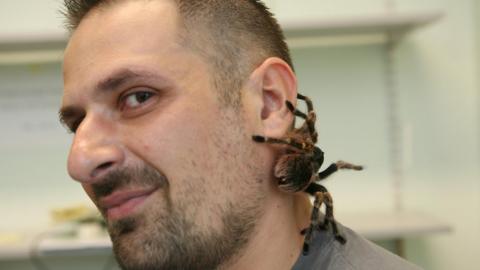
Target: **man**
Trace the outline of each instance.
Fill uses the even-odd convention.
[[[169,0],[118,0],[114,1],[66,0],[66,13],[71,33],[64,60],[64,94],[60,114],[61,120],[74,134],[68,161],[68,173],[80,183],[106,219],[117,259],[122,269],[415,269],[411,265],[371,244],[344,227],[348,243],[344,246],[333,240],[333,234],[316,231],[309,256],[300,256],[304,237],[299,232],[309,226],[311,206],[305,194],[288,194],[278,189],[272,169],[283,148],[252,141],[253,133],[271,137],[282,137],[291,126],[294,117],[284,103],[288,100],[295,103],[297,84],[289,54],[278,25],[260,1],[250,0],[207,0],[201,1]]]

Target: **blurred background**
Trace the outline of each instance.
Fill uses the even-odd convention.
[[[266,2],[285,29],[299,80],[299,90],[314,100],[318,116],[319,144],[326,154],[326,164],[341,159],[366,165],[364,172],[340,172],[331,177],[326,184],[335,199],[336,215],[341,222],[385,247],[426,269],[447,270],[453,269],[476,270],[480,264],[480,140],[480,0],[271,0]],[[18,0],[0,2],[0,213],[0,269],[117,269],[112,259],[108,240],[90,211],[91,204],[78,183],[71,180],[66,171],[66,157],[72,137],[59,124],[57,115],[62,91],[62,53],[66,40],[59,11],[61,0]]]

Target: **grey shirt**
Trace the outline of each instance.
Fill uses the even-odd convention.
[[[308,256],[301,255],[293,267],[292,270],[305,270],[309,269],[318,270],[381,270],[385,269],[392,270],[420,270],[420,268],[393,254],[357,234],[348,228],[338,224],[340,229],[346,237],[347,242],[344,246],[335,240],[331,231],[318,231],[314,233]]]

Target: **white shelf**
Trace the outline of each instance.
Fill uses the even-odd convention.
[[[336,46],[344,44],[359,44],[386,43],[388,33],[399,37],[412,30],[432,23],[443,17],[443,13],[438,11],[428,11],[426,12],[392,13],[385,13],[344,17],[300,19],[280,22],[283,28],[290,47],[297,48],[323,46]],[[54,33],[37,33],[5,36],[0,35],[0,65],[31,64],[39,63],[60,62],[62,58],[62,53],[66,44],[67,34],[59,31]]]
[[[444,16],[442,12],[438,11],[429,11],[427,12],[395,13],[383,13],[345,17],[327,18],[309,19],[290,21],[285,21],[281,23],[287,36],[292,37],[300,36],[325,35],[337,35],[367,33],[382,33],[390,31],[397,32],[407,32],[416,28],[422,27],[438,20]]]
[[[395,240],[426,236],[432,234],[449,232],[453,230],[449,225],[427,215],[418,213],[367,213],[363,214],[350,214],[337,217],[340,222],[365,237],[371,240]],[[40,242],[39,250],[43,256],[52,256],[73,255],[78,256],[100,254],[107,254],[111,253],[111,243],[109,237],[89,240],[73,239],[46,239]],[[0,260],[24,259],[29,257],[30,248],[29,243],[32,241],[24,241],[20,243],[0,246]]]
[[[104,253],[111,253],[111,246],[112,246],[110,238],[106,237],[99,239],[83,240],[79,239],[75,240],[67,239],[48,239],[42,242],[40,246],[40,250],[42,254],[46,256],[51,255],[60,256],[63,254],[67,254],[86,255]]]
[[[424,12],[393,13],[383,13],[345,17],[308,19],[280,22],[283,28],[289,44],[290,48],[321,46],[336,46],[346,44],[351,45],[360,44],[383,43],[387,42],[387,35],[391,35],[397,38],[401,37],[413,30],[427,25],[437,21],[444,16],[443,12],[437,11],[428,11]]]
[[[46,239],[40,242],[38,250],[42,256],[81,256],[90,255],[107,254],[111,253],[111,242],[109,238],[105,237],[106,238],[84,240],[84,239],[63,238],[51,239]],[[18,260],[25,259],[30,257],[32,239],[29,239],[22,242],[8,245],[0,245],[0,260]]]
[[[66,33],[60,32],[56,32],[54,33],[37,33],[13,35],[0,35],[0,66],[11,65],[35,64],[54,63],[60,63],[63,57],[63,51],[66,45],[67,37]]]
[[[34,46],[42,44],[49,44],[64,43],[67,39],[67,34],[63,32],[52,32],[40,33],[33,33],[9,34],[0,34],[0,48],[2,49],[9,48],[20,45],[27,45]]]

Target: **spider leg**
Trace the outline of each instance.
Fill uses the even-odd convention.
[[[333,163],[326,169],[322,171],[318,174],[320,180],[322,180],[326,178],[332,174],[333,173],[340,169],[347,169],[358,170],[362,170],[363,168],[362,166],[356,165],[342,161],[338,161],[335,163]]]
[[[313,106],[310,101],[311,106],[311,110],[309,109],[308,115],[296,109],[292,103],[290,101],[286,100],[286,105],[287,107],[294,115],[302,118],[306,120],[300,129],[306,131],[308,127],[308,131],[314,143],[315,141],[316,143],[318,135],[315,129],[316,114],[313,110]]]
[[[352,164],[341,160],[336,162],[338,169],[346,169],[359,170],[363,170],[363,166]]]
[[[317,192],[313,195],[315,196],[314,204],[311,215],[310,222],[310,226],[302,231],[301,233],[305,235],[303,249],[303,255],[307,255],[309,252],[309,248],[314,229],[320,225],[319,215],[320,211],[320,208],[324,200],[323,195],[324,197],[324,192]]]
[[[307,112],[309,113],[314,112],[313,103],[311,99],[310,98],[299,93],[297,93],[297,98],[301,100],[305,101],[305,102],[307,106]]]
[[[334,218],[333,205],[333,200],[331,195],[325,187],[319,184],[315,183],[311,183],[304,192],[306,192],[312,195],[315,194],[317,200],[317,196],[316,194],[320,193],[323,195],[320,197],[322,200],[319,205],[320,207],[323,202],[325,205],[326,211],[324,219],[322,224],[317,224],[315,225],[318,229],[323,230],[327,230],[331,224],[334,236],[336,240],[342,244],[346,244],[346,239],[340,231],[338,227]]]
[[[321,171],[318,175],[320,180],[322,180],[326,178],[338,170],[338,165],[337,167],[336,163],[332,163],[332,164],[328,166],[325,170]]]
[[[297,93],[297,98],[305,101],[307,105],[308,112],[310,112],[314,111],[313,107],[313,103],[312,103],[311,99],[301,94]]]
[[[331,225],[335,239],[341,243],[341,244],[345,244],[346,243],[346,239],[343,235],[339,230],[333,214],[333,200],[330,193],[325,191],[324,196],[324,202],[326,206],[326,212],[323,224],[318,227],[322,230],[328,230],[329,225]]]
[[[297,141],[290,138],[282,139],[277,138],[273,138],[257,135],[253,135],[252,138],[255,142],[262,143],[282,144],[288,145],[293,147],[299,150],[305,150],[307,146],[307,144],[298,142]]]
[[[290,101],[286,100],[286,105],[289,110],[295,115],[304,119],[307,119],[308,116],[304,113],[296,109],[292,103]]]

